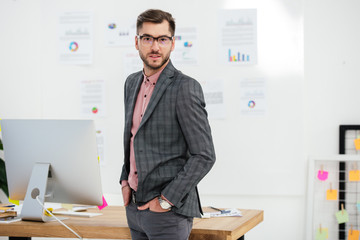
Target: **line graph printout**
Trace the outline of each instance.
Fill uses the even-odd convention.
[[[219,45],[220,56],[219,57],[221,63],[229,65],[251,65],[257,63],[257,9],[236,9],[234,10],[221,10],[219,14]]]

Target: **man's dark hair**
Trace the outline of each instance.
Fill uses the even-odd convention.
[[[144,22],[149,22],[161,24],[164,20],[168,22],[169,24],[169,32],[170,30],[172,36],[174,36],[175,32],[175,20],[170,13],[157,9],[149,9],[139,15],[137,19],[137,34],[139,34],[139,30],[142,28]]]

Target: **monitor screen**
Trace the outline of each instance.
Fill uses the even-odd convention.
[[[16,200],[24,200],[26,194],[29,182],[31,177],[36,179],[38,174],[32,174],[35,165],[49,165],[49,170],[46,174],[47,178],[45,198],[45,202],[71,203],[76,204],[102,205],[102,192],[100,170],[97,150],[95,126],[93,120],[48,120],[44,119],[40,120],[28,119],[1,119],[2,137],[6,169],[10,198]]]

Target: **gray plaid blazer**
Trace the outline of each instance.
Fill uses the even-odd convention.
[[[199,182],[211,169],[215,161],[215,153],[202,90],[201,85],[195,80],[175,69],[170,61],[161,74],[156,84],[154,91],[134,139],[135,157],[138,175],[138,188],[136,194],[136,199],[141,205],[162,194],[175,206],[171,209],[181,215],[192,217],[200,217],[201,208],[197,186]],[[130,167],[129,159],[130,151],[130,143],[133,112],[137,97],[143,78],[142,71],[129,75],[125,83],[125,91],[124,95],[125,109],[124,144],[124,161],[120,181],[128,179]]]

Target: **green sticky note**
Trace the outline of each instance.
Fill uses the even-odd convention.
[[[336,213],[335,214],[336,217],[339,224],[348,222],[349,220],[349,216],[346,210],[344,209],[345,210],[341,210]]]
[[[320,229],[317,229],[315,240],[324,240],[328,239],[328,229],[326,228],[322,228],[320,233]]]
[[[315,240],[326,240],[327,238],[327,231],[324,231],[324,229],[321,229],[321,234],[319,228],[316,232],[316,235]]]

